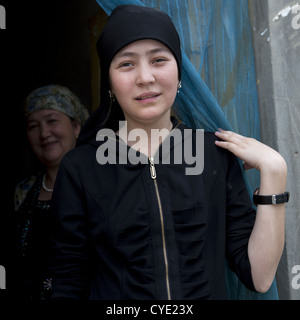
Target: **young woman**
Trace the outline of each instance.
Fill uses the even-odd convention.
[[[194,154],[200,142],[195,129],[187,140],[185,133],[189,128],[171,116],[171,109],[177,93],[181,86],[181,57],[179,37],[170,18],[159,10],[130,5],[116,7],[99,39],[98,46],[101,68],[101,106],[89,119],[81,135],[78,147],[63,159],[57,178],[53,198],[53,213],[56,225],[53,245],[54,253],[52,262],[53,278],[53,299],[226,299],[225,280],[225,258],[247,288],[264,293],[273,281],[284,243],[284,203],[289,198],[285,192],[287,171],[285,161],[277,152],[257,141],[220,129],[217,133],[204,133],[204,169],[198,174],[186,174],[191,162],[186,161],[185,147],[190,145]],[[260,190],[256,200],[258,205],[256,214],[247,192],[237,157],[244,161],[246,167],[259,169],[261,176]],[[113,151],[117,162],[102,161],[96,156],[103,146],[102,159]],[[166,147],[170,152],[169,163],[164,163],[161,154]],[[270,205],[261,205],[269,200],[268,195],[276,195]],[[163,132],[159,139],[153,139],[153,131]],[[169,139],[175,132],[182,140]],[[132,154],[141,161],[137,162],[129,161]],[[125,120],[125,126],[119,127],[119,120]]]

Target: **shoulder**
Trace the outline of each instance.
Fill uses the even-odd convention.
[[[23,202],[26,198],[28,193],[29,192],[36,181],[38,176],[37,175],[33,175],[31,176],[26,178],[17,184],[15,189],[14,202],[15,210],[18,211]]]
[[[216,171],[216,168],[222,168],[226,172],[231,164],[237,162],[237,159],[235,155],[227,150],[224,149],[217,146],[215,143],[217,140],[221,140],[215,135],[215,132],[207,131],[200,129],[191,129],[193,133],[195,144],[202,140],[203,146],[204,158],[205,167],[210,171],[211,168],[214,171]],[[189,128],[183,124],[180,124],[181,130],[185,129],[189,129]],[[202,137],[202,139],[197,138]],[[197,136],[198,131],[198,137]]]
[[[71,179],[76,179],[82,177],[88,176],[95,170],[96,158],[96,153],[97,149],[94,145],[87,143],[76,147],[65,154],[60,163],[57,178],[61,177],[66,175],[73,178]]]
[[[181,123],[177,125],[175,129],[179,129],[179,130],[184,132],[186,130],[190,131],[194,134],[196,134],[196,132],[202,132],[206,141],[214,141],[218,139],[215,134],[214,132],[210,131],[205,131],[205,130],[200,128],[194,129],[189,127],[183,123]]]
[[[85,144],[83,144],[79,146],[78,146],[71,150],[63,157],[62,162],[73,163],[75,164],[76,162],[80,163],[81,162],[85,159],[89,158],[95,154],[95,146],[89,143]]]
[[[176,127],[180,130],[180,131],[185,132],[186,130],[192,133],[191,135],[195,138],[193,140],[196,144],[199,140],[199,137],[203,138],[202,140],[204,144],[205,151],[209,152],[210,153],[219,153],[219,152],[223,153],[223,150],[221,150],[215,145],[215,141],[220,139],[215,135],[215,133],[210,131],[206,131],[203,129],[192,129],[185,125],[186,124],[181,123],[181,124]]]

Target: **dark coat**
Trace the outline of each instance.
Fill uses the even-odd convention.
[[[53,242],[53,258],[51,263],[53,272],[53,299],[69,298],[112,299],[226,299],[225,276],[225,256],[230,266],[249,289],[254,290],[247,248],[256,213],[252,206],[237,159],[234,155],[214,145],[215,135],[211,133],[205,133],[204,144],[204,169],[201,175],[185,175],[186,164],[174,164],[171,157],[171,164],[155,164],[157,179],[152,179],[149,164],[99,164],[96,159],[96,151],[104,142],[94,140],[73,150],[63,158],[57,177],[52,202],[53,215],[56,224]],[[183,132],[186,127],[182,124],[177,127]],[[196,140],[194,129],[193,134],[193,146]],[[120,143],[116,139],[117,149]]]

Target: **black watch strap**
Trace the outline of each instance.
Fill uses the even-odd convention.
[[[272,204],[274,205],[279,204],[286,203],[289,201],[290,193],[288,192],[283,192],[285,193],[274,195],[259,195],[255,193],[254,193],[253,197],[253,201],[256,206],[259,204],[262,205],[267,205]]]

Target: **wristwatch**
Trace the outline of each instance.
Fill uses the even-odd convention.
[[[272,204],[274,205],[278,204],[287,203],[289,200],[290,194],[289,192],[285,192],[280,194],[272,195],[259,195],[259,188],[257,188],[254,193],[253,196],[253,201],[256,206],[259,205],[267,205]]]

